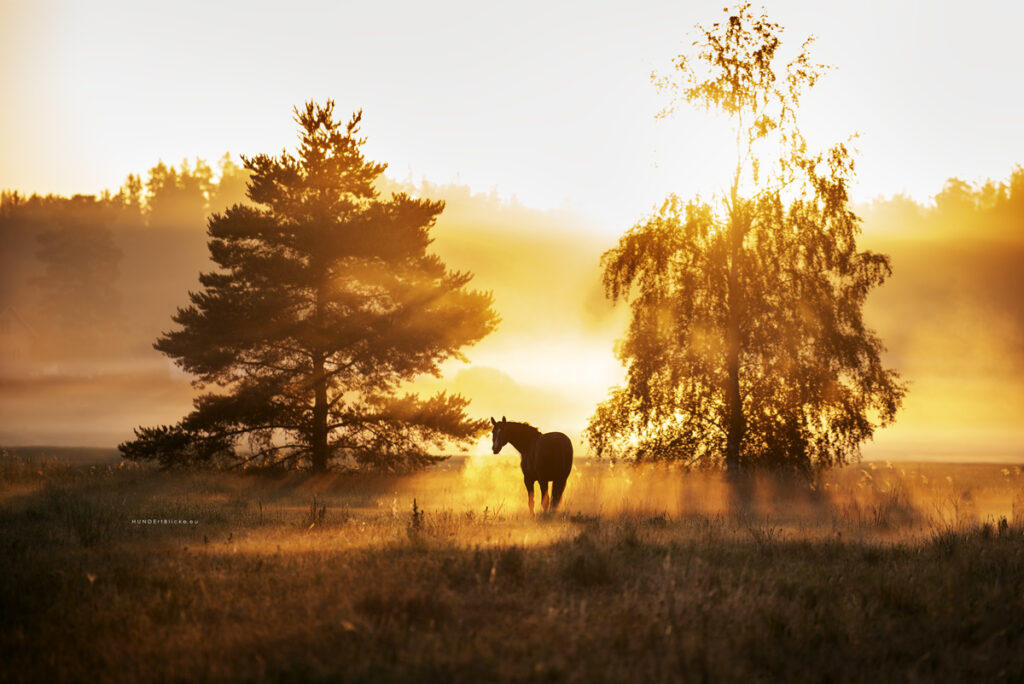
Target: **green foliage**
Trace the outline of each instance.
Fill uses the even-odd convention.
[[[466,289],[470,273],[450,271],[429,249],[431,229],[444,204],[399,193],[383,200],[373,187],[386,165],[365,160],[358,131],[361,112],[344,125],[333,120],[333,102],[320,106],[310,103],[295,112],[301,130],[298,155],[243,157],[250,175],[249,198],[256,206],[237,204],[209,218],[210,256],[220,269],[199,276],[203,289],[190,295],[192,303],[173,316],[179,328],[163,335],[154,346],[196,377],[197,386],[218,388],[195,399],[195,410],[174,427],[139,428],[136,440],[120,447],[127,457],[156,459],[169,466],[225,458],[239,464],[308,464],[321,471],[333,460],[357,467],[395,470],[419,467],[438,460],[427,450],[470,440],[486,429],[486,421],[471,421],[465,414],[468,399],[443,393],[427,399],[398,393],[403,383],[421,374],[438,374],[443,361],[463,357],[460,350],[487,335],[497,325],[489,294]],[[245,440],[244,454],[236,448]]]
[[[854,164],[842,143],[821,154],[808,154],[794,114],[802,89],[812,86],[824,69],[811,63],[805,49],[788,66],[780,88],[774,65],[782,28],[741,5],[726,23],[699,29],[696,58],[677,57],[675,77],[658,79],[659,86],[677,91],[684,100],[729,114],[736,126],[736,167],[729,194],[718,203],[669,197],[655,214],[631,229],[601,258],[607,296],[632,303],[632,321],[616,352],[627,368],[627,382],[598,407],[586,431],[597,452],[639,460],[680,460],[691,466],[764,467],[806,470],[844,463],[859,456],[859,445],[895,416],[905,391],[896,372],[881,365],[882,343],[862,322],[865,297],[892,273],[888,257],[856,249],[860,221],[850,208],[847,188]],[[766,159],[765,148],[779,156]]]

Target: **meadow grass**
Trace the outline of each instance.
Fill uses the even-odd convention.
[[[730,506],[728,488],[718,479],[659,469],[638,470],[582,462],[573,474],[562,513],[531,517],[511,459],[470,459],[413,477],[324,476],[162,472],[145,468],[35,460],[0,454],[0,678],[4,681],[575,681],[1020,681],[1024,676],[1024,498],[1024,478],[1016,468],[864,465],[833,472],[811,485],[767,480],[754,484],[747,506]]]

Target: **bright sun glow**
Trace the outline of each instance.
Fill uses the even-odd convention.
[[[199,157],[214,165],[224,155],[272,153],[295,144],[291,108],[309,99],[334,98],[343,114],[362,108],[367,156],[388,163],[391,178],[448,202],[433,245],[447,264],[476,273],[473,286],[493,292],[502,323],[495,334],[467,352],[469,363],[446,364],[444,379],[424,378],[418,386],[463,392],[477,415],[505,414],[579,435],[594,407],[624,375],[611,350],[626,328],[626,306],[613,309],[603,297],[598,264],[601,254],[672,192],[709,199],[728,187],[734,149],[725,123],[684,106],[668,119],[653,118],[667,102],[650,83],[650,73],[670,70],[672,57],[688,47],[687,30],[721,15],[720,2],[595,3],[586,8],[532,1],[485,8],[471,2],[328,4],[301,2],[267,10],[242,4],[186,2],[158,7],[128,1],[31,3],[15,0],[0,7],[0,82],[8,96],[0,110],[0,189],[68,195],[116,190],[128,174]],[[972,256],[979,281],[946,288],[953,243],[931,246],[949,257],[942,268],[900,240],[934,238],[912,221],[954,175],[974,184],[1006,178],[1024,158],[1024,137],[1017,113],[1024,109],[1017,37],[1024,6],[1000,2],[909,4],[870,2],[837,4],[782,0],[766,7],[793,45],[814,33],[813,58],[835,66],[803,100],[800,125],[813,149],[854,138],[858,174],[852,197],[858,206],[903,192],[910,214],[889,206],[865,210],[865,247],[893,254],[895,278],[868,302],[868,318],[913,383],[904,415],[870,450],[894,451],[912,443],[1009,451],[1022,437],[1015,419],[1024,403],[1019,387],[1004,381],[1020,375],[1018,310],[1001,299],[1013,277],[999,270],[1011,250]],[[127,298],[129,303],[145,299],[152,315],[134,329],[141,352],[111,368],[102,396],[144,396],[128,410],[99,411],[80,367],[61,381],[61,410],[72,443],[108,444],[124,437],[129,425],[169,419],[187,409],[191,394],[179,373],[155,390],[137,378],[142,367],[166,376],[166,361],[143,356],[195,280],[204,246],[199,235],[175,257],[181,272]],[[24,441],[44,440],[46,420],[27,407],[48,403],[34,386],[3,400],[2,437]],[[3,290],[2,312],[31,274]],[[142,279],[143,266],[125,266],[125,277]],[[972,302],[994,302],[994,314]],[[943,227],[943,240],[960,228]]]
[[[531,2],[484,11],[464,0],[425,5],[410,3],[335,5],[303,2],[258,10],[234,3],[178,3],[158,9],[132,2],[5,3],[0,28],[0,80],[10,94],[0,115],[0,187],[69,194],[117,187],[128,173],[144,171],[157,161],[278,150],[292,141],[291,124],[280,112],[310,98],[335,97],[341,110],[366,109],[370,156],[390,162],[393,176],[466,183],[480,192],[495,189],[535,207],[570,207],[587,215],[591,223],[615,235],[670,191],[707,193],[723,186],[716,139],[694,114],[656,122],[652,116],[665,104],[647,81],[651,70],[666,70],[694,23],[716,17],[720,2],[596,4],[581,14],[573,6]],[[913,5],[872,2],[841,5],[784,0],[767,8],[793,42],[817,34],[815,57],[836,67],[804,102],[804,126],[813,144],[824,145],[860,133],[860,199],[906,191],[924,201],[952,174],[974,179],[1003,176],[1020,160],[1021,134],[1016,117],[1024,97],[1016,64],[1017,31],[1024,8],[999,2],[931,4],[925,12]],[[338,26],[352,27],[341,41],[334,35]]]

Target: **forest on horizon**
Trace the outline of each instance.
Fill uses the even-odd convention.
[[[204,160],[152,167],[144,178],[131,174],[119,191],[92,195],[26,197],[6,190],[0,199],[0,382],[4,387],[0,443],[113,446],[138,422],[165,420],[187,406],[193,393],[186,378],[151,346],[197,283],[198,272],[210,269],[205,230],[206,216],[245,200],[246,171],[225,154],[215,170]],[[1024,406],[1021,390],[1004,382],[1024,370],[1024,305],[1016,294],[1024,290],[1024,275],[1017,267],[1024,252],[1024,168],[1018,166],[1006,179],[975,184],[951,177],[927,205],[899,193],[854,206],[863,226],[862,246],[892,255],[895,275],[868,300],[867,319],[879,332],[888,349],[886,358],[912,382],[911,399],[900,420],[903,442],[928,444],[929,425],[953,426],[985,436],[980,452],[1019,453],[1016,417]],[[613,240],[589,230],[582,219],[567,212],[536,210],[492,194],[473,193],[468,187],[386,179],[378,189],[385,195],[397,190],[448,203],[434,231],[433,249],[454,268],[474,272],[473,287],[493,291],[501,323],[495,335],[470,352],[470,360],[544,342],[559,335],[589,340],[609,356],[624,326],[624,307],[615,308],[603,297],[598,261]],[[428,386],[453,388],[471,398],[473,414],[519,413],[542,423],[568,424],[575,433],[597,398],[515,377],[515,372],[478,362]]]

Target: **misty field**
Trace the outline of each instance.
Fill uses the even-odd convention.
[[[103,462],[101,451],[85,455],[93,464],[69,462],[75,452],[34,451],[2,453],[0,499],[0,681],[495,681],[1021,681],[1024,663],[1024,476],[1016,466],[869,463],[826,474],[814,485],[772,482],[752,483],[749,504],[737,507],[720,479],[661,469],[636,470],[603,462],[577,463],[560,514],[530,517],[514,457],[469,457],[416,476],[396,477],[175,473]]]

